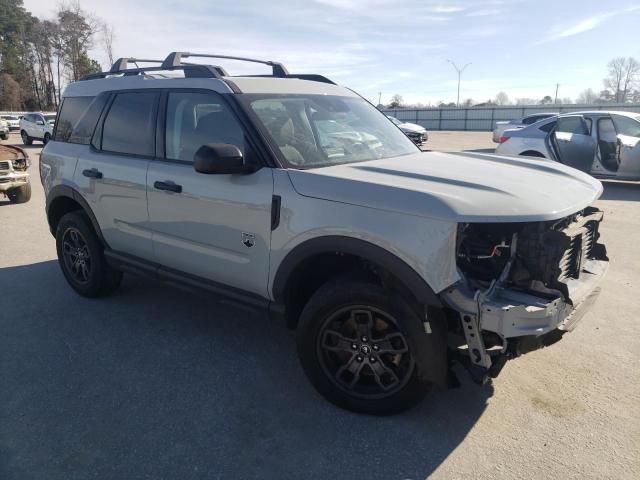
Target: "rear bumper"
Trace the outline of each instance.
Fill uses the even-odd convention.
[[[17,172],[13,171],[8,173],[4,173],[0,172],[0,192],[5,192],[10,189],[22,186],[29,182],[29,174],[25,172]]]

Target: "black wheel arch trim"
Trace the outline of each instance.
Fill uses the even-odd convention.
[[[57,185],[49,191],[46,197],[46,211],[47,219],[51,233],[55,236],[55,230],[51,223],[50,212],[50,208],[56,199],[63,197],[73,200],[80,205],[87,215],[99,239],[103,245],[108,248],[108,245],[102,234],[99,224],[91,208],[87,202],[78,191],[67,185]]]
[[[305,241],[294,248],[280,264],[274,278],[272,289],[273,296],[276,303],[283,305],[286,301],[286,288],[291,275],[304,261],[318,254],[337,252],[357,256],[388,271],[404,284],[420,303],[434,307],[442,308],[442,303],[437,295],[423,278],[410,266],[403,260],[381,247],[361,239],[343,236],[325,236],[315,238]]]

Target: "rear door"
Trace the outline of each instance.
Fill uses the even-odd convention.
[[[117,92],[112,94],[94,132],[90,147],[86,148],[79,157],[75,177],[81,193],[92,209],[100,225],[104,238],[113,250],[124,252],[151,261],[152,257],[151,234],[148,227],[146,180],[148,166],[155,153],[155,138],[159,92],[152,90]]]
[[[619,165],[618,172],[618,176],[636,178],[640,177],[640,114],[635,118],[614,114],[610,114],[617,134],[618,152],[617,150]]]
[[[567,165],[585,172],[590,172],[594,162],[596,151],[596,141],[591,135],[590,122],[592,121],[580,115],[559,116],[555,129],[549,134],[548,141],[551,147],[550,150],[554,153],[556,160]]]
[[[156,261],[166,267],[267,297],[271,227],[271,207],[273,191],[273,177],[271,168],[262,168],[250,174],[204,174],[196,172],[193,167],[193,155],[202,145],[210,143],[226,143],[238,146],[247,158],[256,152],[248,138],[243,127],[222,95],[211,91],[177,90],[168,92],[161,104],[166,111],[162,139],[165,152],[162,157],[151,162],[148,175],[148,205],[150,225],[153,232],[153,247]]]

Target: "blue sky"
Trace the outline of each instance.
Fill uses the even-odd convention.
[[[292,73],[323,73],[339,83],[351,87],[377,104],[379,91],[385,103],[397,92],[408,102],[434,103],[440,101],[455,101],[457,75],[447,58],[461,65],[472,62],[463,75],[460,100],[470,97],[477,102],[492,98],[501,90],[511,98],[553,96],[556,82],[560,84],[559,97],[575,97],[586,88],[601,90],[608,60],[616,56],[634,56],[640,59],[640,2],[617,0],[488,0],[432,1],[340,0],[222,1],[208,0],[79,0],[82,9],[96,14],[114,25],[116,31],[115,56],[163,57],[171,50],[232,54],[282,61]],[[24,0],[25,6],[42,17],[51,17],[56,4],[50,0]],[[224,64],[230,72],[249,73],[240,65]],[[94,55],[107,65],[102,49],[96,43]]]

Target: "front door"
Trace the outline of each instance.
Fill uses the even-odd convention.
[[[214,92],[176,91],[167,93],[165,131],[164,136],[165,158],[151,162],[148,174],[148,208],[155,260],[163,266],[267,297],[267,291],[271,229],[271,205],[273,190],[272,169],[263,168],[247,175],[209,174],[197,173],[193,168],[193,155],[203,144],[224,143],[237,145],[247,158],[254,151],[245,137],[242,127],[221,95]]]
[[[556,159],[562,163],[585,172],[590,172],[595,159],[596,149],[596,143],[591,134],[588,122],[583,116],[577,115],[559,116],[555,129],[550,133],[549,140],[552,146],[551,151],[555,152]]]

